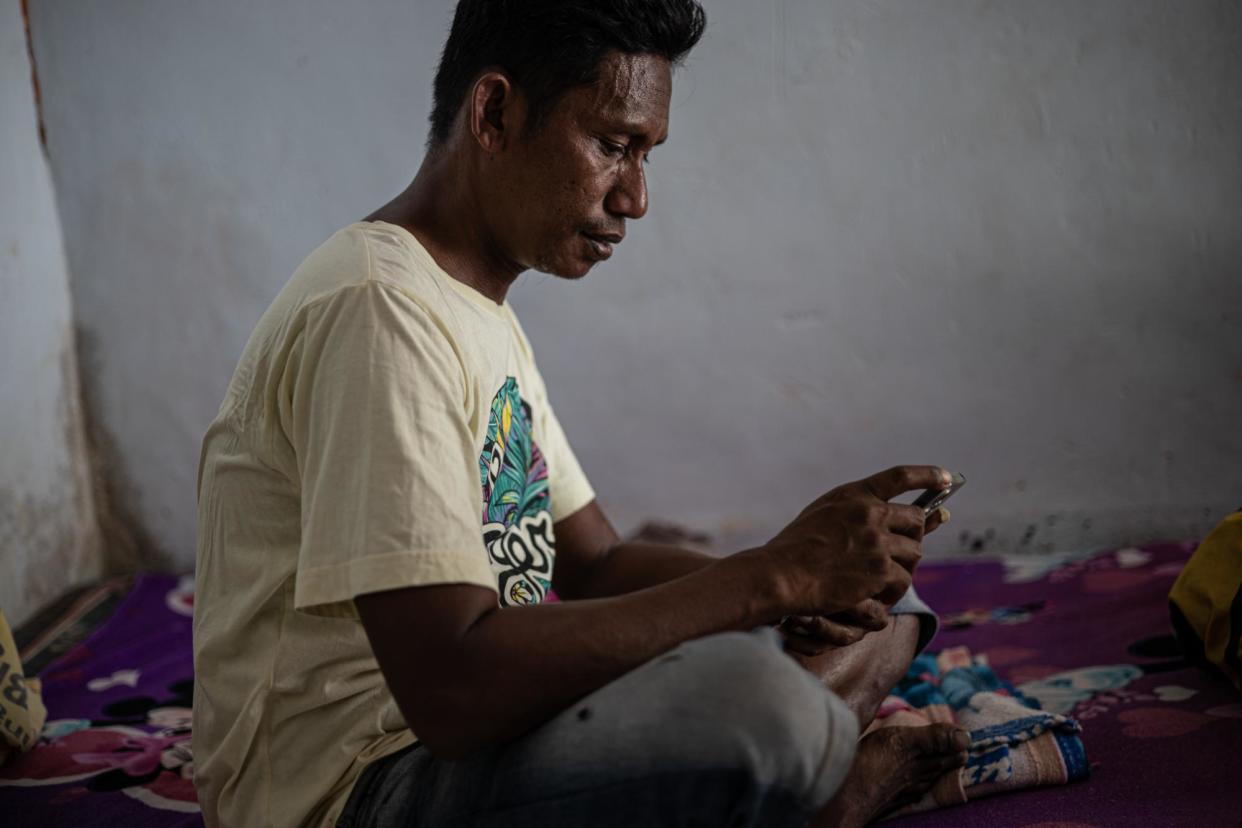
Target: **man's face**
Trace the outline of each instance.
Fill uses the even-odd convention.
[[[672,70],[667,60],[657,56],[610,54],[601,61],[598,85],[573,88],[558,100],[539,129],[522,134],[507,155],[497,194],[501,228],[498,234],[509,255],[523,266],[571,279],[585,275],[595,263],[608,258],[625,233],[625,220],[642,218],[648,208],[644,167],[648,152],[667,137]]]

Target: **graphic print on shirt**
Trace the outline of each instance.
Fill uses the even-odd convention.
[[[508,377],[492,401],[487,432],[479,463],[483,497],[483,538],[497,582],[500,606],[528,605],[541,602],[551,585],[555,548],[546,463],[531,434],[532,416],[530,406],[521,398],[516,378]]]

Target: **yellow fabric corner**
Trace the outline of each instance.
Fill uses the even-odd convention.
[[[1193,657],[1201,658],[1218,668],[1238,687],[1242,690],[1242,510],[1229,516],[1203,540],[1175,582],[1169,595],[1174,626],[1183,645]]]
[[[37,742],[47,715],[41,695],[41,685],[37,679],[27,680],[24,676],[20,659],[10,628],[4,614],[0,610],[0,764],[16,752],[29,750]]]

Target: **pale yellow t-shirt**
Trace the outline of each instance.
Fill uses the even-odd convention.
[[[553,523],[588,505],[594,496],[554,415],[527,341],[513,312],[448,276],[410,233],[390,223],[356,223],[337,232],[304,261],[262,317],[248,342],[215,420],[204,438],[199,466],[194,725],[195,780],[208,826],[332,825],[364,765],[415,741],[382,677],[354,608],[353,597],[370,592],[435,583],[472,583],[496,590],[502,607],[539,602],[551,584],[554,555]]]

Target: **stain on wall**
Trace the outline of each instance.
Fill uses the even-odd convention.
[[[63,466],[56,470],[66,478],[66,484],[45,492],[33,492],[14,485],[0,488],[0,549],[5,551],[0,566],[0,576],[4,582],[0,589],[0,606],[13,623],[19,623],[35,610],[71,587],[99,574],[101,570],[95,560],[97,551],[90,537],[93,527],[78,517],[81,504],[81,489],[74,485],[72,466]]]
[[[118,461],[115,443],[102,420],[97,414],[99,371],[93,338],[88,331],[77,325],[75,335],[80,395],[82,450],[88,459],[89,483],[102,550],[103,566],[110,573],[131,572],[143,567],[160,568],[157,557],[143,549],[150,549],[150,543],[132,509],[125,506],[136,502],[139,496],[132,484],[128,483],[123,469]]]

